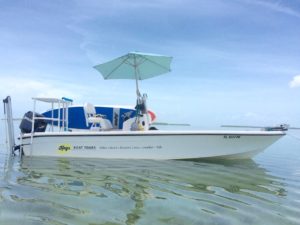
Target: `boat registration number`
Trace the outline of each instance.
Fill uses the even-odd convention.
[[[241,138],[240,135],[224,135],[224,137],[223,135],[224,139],[240,139]]]

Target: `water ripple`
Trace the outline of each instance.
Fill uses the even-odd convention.
[[[25,158],[15,164],[5,180],[0,180],[0,224],[49,224],[61,225],[66,224],[299,224],[300,192],[299,178],[294,171],[285,177],[270,173],[272,166],[265,167],[251,160],[227,162],[180,161],[122,160],[96,160],[29,158]]]

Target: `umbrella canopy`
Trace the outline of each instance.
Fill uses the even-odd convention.
[[[169,72],[170,72],[170,64],[172,60],[172,57],[154,54],[135,52],[130,52],[130,53],[105,63],[94,66],[94,68],[100,72],[105,79],[128,79],[143,80]]]
[[[138,80],[146,79],[160,75],[165,73],[170,72],[170,64],[172,60],[172,57],[154,54],[148,53],[134,52],[130,52],[130,53],[105,63],[94,66],[94,68],[100,72],[105,79],[132,79],[136,80],[136,92],[138,97],[141,96],[139,91],[138,84]]]

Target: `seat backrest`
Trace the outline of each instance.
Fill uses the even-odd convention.
[[[85,103],[84,106],[84,113],[86,121],[86,125],[88,128],[89,124],[88,119],[89,117],[93,117],[96,113],[96,111],[94,105],[90,103]]]

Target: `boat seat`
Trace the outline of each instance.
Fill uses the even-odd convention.
[[[86,122],[86,126],[89,127],[90,122],[92,125],[90,129],[93,130],[109,130],[113,129],[113,127],[111,123],[108,119],[105,119],[105,116],[100,114],[96,114],[95,106],[90,103],[85,103],[84,106],[84,111]]]

